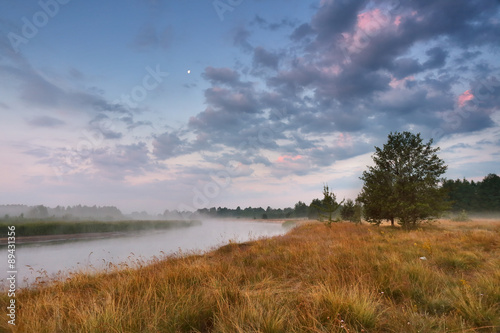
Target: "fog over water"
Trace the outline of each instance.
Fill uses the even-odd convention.
[[[146,231],[138,233],[132,233],[117,237],[59,242],[49,242],[33,244],[18,244],[16,250],[18,287],[24,287],[33,282],[41,275],[51,277],[59,272],[63,276],[67,276],[69,272],[79,270],[92,270],[97,271],[109,267],[109,263],[117,265],[125,262],[129,263],[137,260],[148,261],[154,258],[175,253],[180,251],[185,254],[194,251],[206,251],[225,244],[231,241],[242,242],[263,237],[270,237],[283,234],[290,230],[277,223],[269,223],[246,221],[235,221],[205,220],[201,225],[177,229]],[[7,258],[7,249],[3,246],[0,250],[2,258]],[[1,276],[1,285],[5,285],[7,276]]]

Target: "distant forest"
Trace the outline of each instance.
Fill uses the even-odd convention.
[[[199,209],[195,212],[182,212],[166,210],[163,214],[151,215],[146,212],[136,212],[125,215],[117,208],[113,206],[84,206],[80,205],[74,206],[49,208],[42,205],[35,206],[19,205],[0,205],[0,219],[13,219],[80,220],[95,220],[108,221],[129,219],[134,220],[151,220],[207,217],[218,218],[243,218],[260,219],[307,218],[314,219],[318,217],[322,199],[313,199],[309,205],[301,201],[295,204],[294,207],[273,209],[269,206],[265,209],[261,207],[255,208],[249,207],[232,209],[224,207],[217,207]],[[445,180],[442,186],[447,190],[452,212],[460,212],[464,210],[471,213],[500,213],[500,177],[495,174],[489,174],[481,181],[475,182],[464,179],[450,180]]]
[[[484,180],[478,182],[457,179],[458,180],[446,180],[442,186],[448,190],[449,199],[452,203],[452,211],[460,211],[464,210],[468,212],[500,212],[500,177],[495,174],[490,174],[483,179]]]

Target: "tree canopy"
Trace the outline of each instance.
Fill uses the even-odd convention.
[[[451,205],[452,211],[461,211],[463,210],[471,212],[496,212],[500,211],[500,177],[495,174],[489,174],[481,181],[476,182],[467,180],[468,179],[447,180],[443,183],[443,187],[446,189]]]
[[[375,146],[375,153],[372,157],[375,165],[368,168],[360,178],[365,182],[358,200],[364,204],[364,216],[370,222],[379,224],[382,220],[390,220],[393,225],[396,218],[405,229],[415,227],[420,221],[437,215],[446,208],[445,192],[439,185],[440,177],[448,169],[443,160],[438,157],[436,153],[440,149],[432,147],[432,139],[425,144],[420,135],[409,132],[396,132],[389,134],[387,143],[381,148]]]

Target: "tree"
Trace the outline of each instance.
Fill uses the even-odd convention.
[[[308,213],[308,205],[300,201],[299,202],[295,204],[294,211],[295,217],[306,217]]]
[[[320,212],[319,217],[321,221],[325,217],[329,226],[333,221],[332,217],[335,212],[342,204],[344,200],[340,203],[337,203],[335,194],[329,191],[328,185],[326,183],[323,190],[323,199],[319,208]]]
[[[456,180],[446,180],[443,182],[443,186],[446,190],[451,208],[451,210],[457,212],[465,210],[470,211],[478,210],[478,203],[477,184],[473,181],[470,182],[464,178],[463,180],[458,179]]]
[[[359,198],[360,202],[364,204],[365,217],[369,222],[378,224],[383,220],[390,220],[393,226],[396,217],[404,229],[414,228],[423,220],[434,217],[447,208],[445,200],[445,190],[439,186],[441,176],[448,168],[436,153],[440,149],[431,147],[433,139],[425,144],[419,134],[415,135],[409,132],[397,132],[388,134],[388,141],[381,149],[376,146],[373,158],[375,165],[370,167],[363,174],[361,178],[364,182],[363,188]]]
[[[340,212],[341,216],[342,219],[348,221],[358,223],[362,222],[361,221],[361,207],[359,203],[358,202],[354,203],[352,199],[347,199],[345,203],[342,207]]]
[[[480,210],[485,211],[498,211],[500,207],[500,177],[495,174],[488,174],[479,185],[478,192],[478,196],[479,206]]]
[[[38,205],[30,209],[29,213],[28,211],[28,216],[31,218],[46,218],[49,216],[47,207],[46,207],[42,205]]]
[[[309,205],[308,213],[307,215],[309,219],[318,219],[321,209],[322,205],[322,201],[319,199],[314,199],[310,202],[312,203]]]

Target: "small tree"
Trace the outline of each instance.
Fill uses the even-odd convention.
[[[321,210],[322,205],[322,201],[319,199],[313,199],[311,202],[311,204],[309,206],[307,215],[309,219],[319,219],[319,215]]]
[[[365,218],[370,222],[379,224],[383,220],[390,220],[393,226],[397,217],[401,226],[407,229],[413,228],[421,221],[437,215],[448,207],[445,201],[445,191],[439,187],[440,177],[448,168],[436,153],[440,148],[432,148],[432,138],[428,143],[424,144],[420,134],[415,135],[409,132],[397,133],[389,133],[388,140],[382,149],[375,147],[376,152],[373,157],[375,164],[362,174],[361,179],[365,182],[359,199],[364,205]]]
[[[325,218],[328,225],[330,225],[333,221],[333,215],[342,204],[344,200],[340,203],[337,203],[335,194],[329,191],[328,185],[326,183],[323,190],[323,199],[319,208],[320,213],[319,214],[319,219],[322,220]]]
[[[342,207],[340,212],[341,216],[342,219],[348,221],[358,223],[362,222],[361,221],[361,207],[359,203],[354,203],[352,199],[347,199],[345,203]]]

